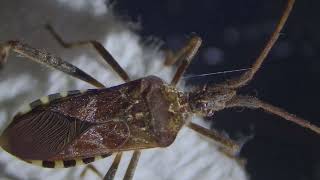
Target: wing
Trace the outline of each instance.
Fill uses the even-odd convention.
[[[57,113],[52,111],[45,111],[34,111],[23,116],[13,122],[5,131],[3,136],[6,138],[7,144],[7,148],[8,152],[20,158],[25,159],[47,159],[62,151],[65,147],[83,133],[89,129],[94,125],[89,122],[83,121]]]
[[[149,85],[153,83],[148,80],[138,80],[111,88],[105,89],[96,89],[84,91],[73,91],[58,93],[43,97],[31,103],[21,110],[0,138],[0,143],[3,148],[10,153],[26,161],[38,160],[47,161],[71,161],[69,160],[88,158],[94,156],[102,156],[114,152],[160,147],[159,138],[170,139],[165,136],[161,136],[154,132],[153,116],[143,95],[150,91]],[[159,89],[162,82],[152,89]]]

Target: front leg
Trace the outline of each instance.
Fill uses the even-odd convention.
[[[204,136],[213,140],[218,143],[218,145],[222,148],[224,153],[231,157],[233,156],[237,156],[239,153],[241,148],[241,144],[236,143],[236,142],[222,134],[214,130],[210,130],[203,127],[194,123],[190,122],[187,126],[191,129]]]
[[[246,163],[246,160],[242,158],[239,158],[238,156],[240,152],[241,148],[244,143],[245,142],[239,143],[238,143],[234,141],[228,137],[214,130],[210,130],[203,127],[194,123],[190,122],[187,126],[191,129],[204,136],[211,139],[212,140],[217,143],[218,143],[219,149],[220,151],[230,158],[235,160],[240,166],[244,167]]]

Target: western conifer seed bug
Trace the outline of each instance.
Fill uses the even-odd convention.
[[[180,63],[174,76],[169,84],[164,83],[160,78],[153,76],[131,81],[127,74],[100,43],[93,41],[87,41],[72,43],[65,43],[51,27],[47,26],[49,30],[62,46],[69,48],[88,44],[94,47],[98,52],[126,83],[118,86],[108,88],[78,68],[49,53],[35,49],[18,41],[10,41],[0,45],[0,63],[4,65],[10,50],[35,61],[56,69],[89,83],[99,88],[85,91],[73,91],[58,93],[43,97],[26,106],[14,117],[12,122],[0,137],[1,146],[9,153],[27,162],[49,168],[69,167],[92,162],[100,158],[107,157],[114,153],[116,156],[104,179],[113,179],[121,158],[121,151],[135,150],[126,173],[124,179],[132,179],[142,149],[161,147],[166,147],[172,144],[182,126],[186,126],[205,136],[220,142],[229,156],[235,155],[240,149],[237,143],[219,134],[188,121],[188,117],[192,114],[203,116],[209,116],[216,112],[227,108],[242,107],[257,109],[262,109],[320,134],[320,129],[314,125],[279,108],[264,102],[254,97],[237,95],[237,90],[247,84],[258,70],[277,39],[294,4],[294,0],[288,0],[286,8],[275,30],[266,46],[251,68],[241,76],[222,83],[187,92],[182,92],[175,88],[197,51],[202,41],[199,37],[195,36],[167,63],[171,64]],[[95,170],[93,166],[87,166],[93,170]]]

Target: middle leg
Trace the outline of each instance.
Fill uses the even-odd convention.
[[[139,150],[135,150],[133,154],[128,167],[124,177],[123,180],[132,180],[133,177],[141,154],[141,151]]]
[[[120,152],[121,153],[117,153],[116,157],[115,157],[111,166],[106,174],[103,179],[104,180],[113,180],[115,176],[117,170],[122,157],[122,153]]]

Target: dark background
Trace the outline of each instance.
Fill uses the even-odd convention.
[[[203,38],[203,44],[198,55],[188,70],[187,74],[200,74],[240,69],[249,67],[262,49],[280,16],[285,4],[285,0],[266,0],[262,1],[252,0],[204,0],[200,1],[188,0],[171,0],[163,1],[137,0],[133,1],[127,0],[117,0],[114,5],[119,15],[141,24],[142,28],[139,33],[146,37],[155,36],[165,41],[165,48],[177,49],[181,47],[190,34],[195,33]],[[287,24],[282,34],[263,67],[248,86],[242,90],[242,94],[256,95],[261,99],[283,108],[320,126],[319,113],[319,84],[320,66],[318,48],[320,27],[318,19],[319,3],[315,0],[297,1]],[[235,139],[240,139],[252,135],[252,139],[245,144],[240,155],[248,160],[246,168],[252,180],[274,179],[311,180],[320,179],[320,136],[316,134],[275,116],[258,111],[237,109],[217,113],[213,118],[213,128],[226,132]],[[239,73],[230,73],[229,74],[192,78],[187,79],[190,85],[200,85],[222,81]]]

